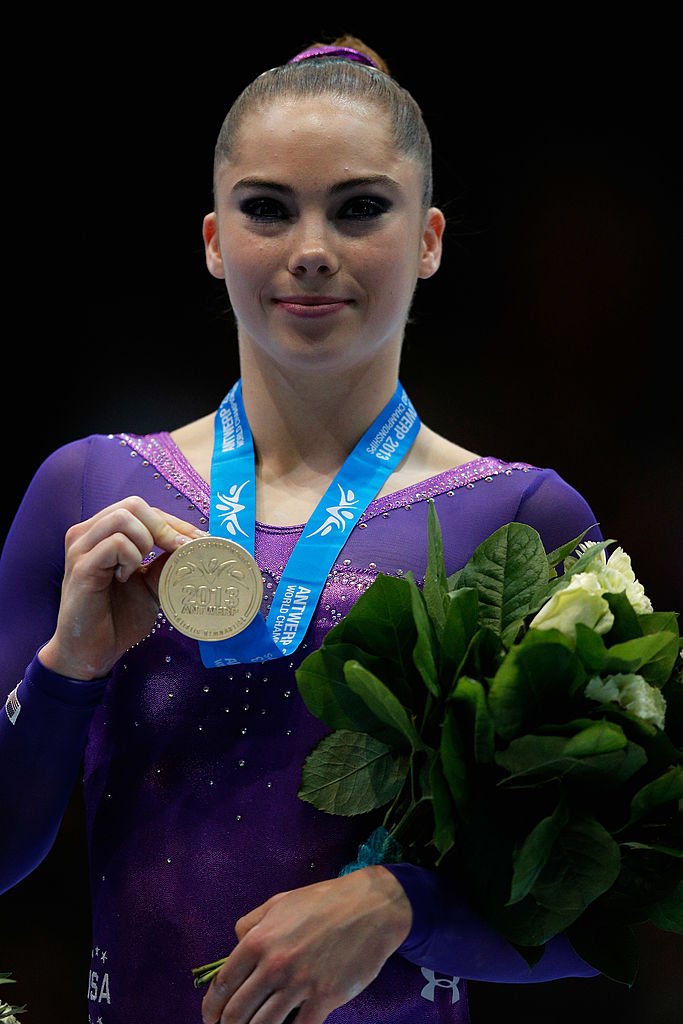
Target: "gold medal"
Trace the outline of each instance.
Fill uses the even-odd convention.
[[[244,630],[259,612],[263,595],[263,580],[257,563],[247,550],[237,543],[226,538],[209,536],[189,541],[173,552],[164,565],[159,580],[159,601],[169,623],[185,635],[201,641],[217,641],[226,639]]]

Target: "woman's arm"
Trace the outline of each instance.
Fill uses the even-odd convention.
[[[52,675],[41,664],[35,653],[51,636],[57,616],[63,564],[63,538],[69,525],[81,517],[81,484],[89,443],[84,440],[69,445],[52,454],[38,469],[8,531],[0,561],[0,703],[0,777],[4,841],[0,850],[0,893],[15,885],[39,864],[52,845],[78,775],[89,724],[101,685],[80,690],[79,684]]]
[[[64,564],[64,535],[69,526],[81,518],[82,481],[90,442],[81,440],[57,450],[39,467],[25,494],[5,540],[0,563],[0,705],[0,780],[5,840],[0,848],[0,892],[18,883],[37,866],[51,849],[80,768],[89,722],[106,682],[84,686],[48,671],[37,658],[37,651],[52,636],[57,618]]]
[[[3,794],[3,826],[9,839],[0,852],[0,891],[14,885],[37,866],[51,848],[78,774],[92,716],[106,687],[108,674],[123,652],[147,634],[159,609],[156,586],[163,556],[141,571],[141,563],[154,547],[170,551],[202,531],[132,495],[106,507],[82,522],[83,481],[87,473],[89,442],[85,440],[61,448],[40,467],[26,493],[8,535],[0,562],[0,666],[3,696],[9,694],[0,717],[0,784]]]
[[[26,668],[21,681],[8,697],[0,717],[0,783],[3,792],[2,811],[4,839],[0,854],[0,893],[5,891],[18,883],[39,865],[52,847],[73,788],[79,773],[91,718],[106,687],[106,679],[85,683],[60,676],[45,668],[36,655]]]
[[[411,864],[404,863],[383,865],[400,883],[412,907],[412,922],[410,933],[396,951],[414,964],[470,980],[506,983],[524,983],[545,982],[567,977],[590,977],[600,974],[580,958],[565,937],[561,935],[547,943],[542,958],[531,968],[521,954],[474,910],[463,891],[437,873]]]

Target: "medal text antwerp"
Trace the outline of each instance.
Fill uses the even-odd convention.
[[[250,553],[240,545],[226,538],[209,536],[189,541],[172,554],[163,567],[159,581],[159,600],[168,622],[185,635],[203,641],[217,641],[226,639],[244,630],[259,612],[263,595],[263,581],[258,565]]]

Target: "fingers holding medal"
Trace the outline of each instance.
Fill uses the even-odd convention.
[[[49,668],[71,678],[86,679],[105,675],[123,652],[146,636],[158,612],[157,581],[163,562],[169,554],[205,534],[193,525],[149,504],[140,497],[130,496],[104,508],[88,519],[69,528],[65,537],[65,566],[59,610],[54,634],[41,650],[41,659]],[[150,562],[150,555],[157,552],[157,556]]]

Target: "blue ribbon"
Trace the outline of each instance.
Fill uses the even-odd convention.
[[[340,877],[367,866],[401,861],[403,854],[401,846],[388,832],[384,826],[380,826],[373,831],[365,842],[360,844],[357,851],[356,860],[345,865],[339,872]]]
[[[243,631],[225,640],[199,642],[202,661],[208,667],[260,662],[291,655],[301,643],[312,618],[330,569],[353,527],[394,469],[412,446],[420,427],[419,416],[399,381],[394,394],[351,452],[312,514],[290,557],[273,599],[267,620],[259,613]],[[243,403],[240,379],[220,403],[215,419],[211,477],[210,535],[230,538],[254,555],[256,512],[256,473],[253,440]]]

